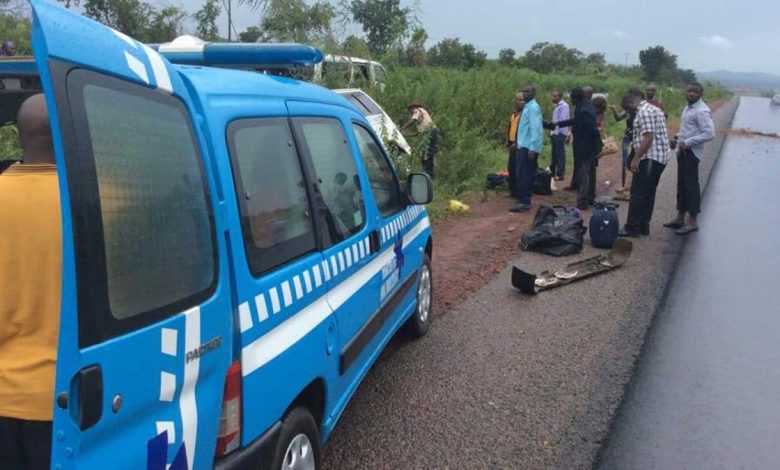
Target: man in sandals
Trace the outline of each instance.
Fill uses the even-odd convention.
[[[682,113],[679,133],[671,142],[671,148],[678,148],[677,156],[678,166],[677,191],[677,204],[678,216],[673,220],[663,225],[675,229],[678,235],[684,235],[698,230],[697,217],[700,211],[699,162],[703,155],[703,148],[705,143],[714,139],[715,135],[715,129],[710,110],[702,99],[703,87],[700,83],[695,82],[688,85],[685,94],[688,104]],[[688,220],[684,219],[687,212]]]

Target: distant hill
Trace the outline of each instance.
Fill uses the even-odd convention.
[[[710,81],[717,82],[729,88],[741,88],[756,92],[773,91],[777,92],[780,91],[780,76],[766,73],[748,72],[716,71],[710,72],[696,72],[698,78],[702,81]]]

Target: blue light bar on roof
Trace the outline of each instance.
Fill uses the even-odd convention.
[[[323,61],[323,53],[315,47],[299,44],[265,43],[215,43],[205,42],[193,36],[182,36],[169,43],[149,45],[173,63],[181,64],[236,68],[251,68],[272,67],[277,68],[312,65]]]

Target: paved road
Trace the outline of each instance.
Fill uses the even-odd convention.
[[[469,299],[435,320],[430,334],[420,341],[399,344],[375,365],[349,405],[326,448],[325,467],[333,469],[380,468],[589,468],[608,432],[613,412],[617,409],[654,313],[663,296],[683,241],[661,227],[662,221],[674,215],[676,165],[671,165],[662,178],[651,236],[637,240],[632,258],[622,269],[533,297],[523,296],[509,286],[510,266]],[[537,272],[581,258],[557,259],[524,251],[513,261],[529,272]],[[736,103],[716,112],[717,127],[729,127]],[[708,146],[703,172],[704,180],[720,148],[720,140]],[[581,256],[586,257],[599,252],[588,246]]]
[[[600,466],[608,469],[696,468],[778,468],[780,460],[780,289],[778,285],[780,251],[778,182],[780,178],[780,138],[730,136],[726,142],[704,204],[701,231],[688,240],[663,308],[659,314]],[[780,132],[780,109],[770,109],[767,99],[742,98],[733,126],[767,132]]]

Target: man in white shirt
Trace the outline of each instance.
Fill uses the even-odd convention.
[[[715,128],[709,107],[702,101],[703,87],[700,83],[693,82],[688,86],[685,94],[688,104],[682,114],[679,134],[671,141],[672,148],[677,148],[678,173],[677,190],[677,204],[678,216],[673,220],[663,225],[675,229],[677,234],[684,235],[698,230],[697,217],[700,211],[700,191],[698,167],[703,154],[703,148],[705,143],[714,139],[715,135]],[[684,220],[687,212],[688,220]]]

